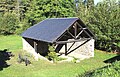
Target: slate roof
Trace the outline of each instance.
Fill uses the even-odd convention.
[[[56,39],[60,37],[68,28],[78,20],[80,21],[80,19],[78,18],[52,18],[44,20],[37,24],[27,29],[27,30],[22,33],[22,37],[28,38],[36,40],[41,41],[52,43],[55,41],[56,41]]]

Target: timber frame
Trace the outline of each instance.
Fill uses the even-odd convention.
[[[85,30],[90,30],[87,28],[83,27],[77,22],[75,22],[71,27],[67,29],[65,33],[60,36],[57,40],[58,41],[56,41],[52,44],[57,45],[61,45],[59,44],[65,45],[65,55],[69,54],[70,53],[78,48],[83,45],[90,40],[94,38]],[[81,41],[85,41],[77,47],[75,48],[70,51],[69,51],[75,43],[76,42],[80,42]],[[63,37],[69,38],[74,40],[67,40],[69,39],[63,40],[61,40],[62,38]],[[81,37],[81,34],[85,34],[88,36],[86,37]],[[72,43],[72,44],[68,49],[67,44],[68,43]],[[70,30],[72,27],[74,31],[72,33]],[[78,32],[78,30],[79,30],[79,31]],[[92,33],[92,35],[93,35],[93,34]]]

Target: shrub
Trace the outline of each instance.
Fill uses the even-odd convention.
[[[48,58],[52,60],[54,61],[52,62],[56,62],[58,57],[56,53],[57,52],[52,51],[48,53]]]
[[[49,60],[53,60],[54,63],[58,61],[65,60],[67,59],[65,58],[58,57],[57,52],[56,54],[54,46],[50,46],[49,44],[49,52],[47,57]]]
[[[29,53],[22,50],[21,50],[18,55],[17,62],[20,63],[25,63],[26,67],[28,64],[31,64],[31,60],[33,59],[33,55]]]
[[[6,13],[2,15],[0,15],[1,16],[0,19],[0,34],[9,35],[10,34],[14,34],[16,30],[18,27],[18,20],[17,15],[16,17],[14,13]]]
[[[20,22],[19,21],[19,25],[18,23],[19,27],[16,31],[16,34],[20,34],[28,28],[30,27],[30,24],[26,22],[28,21],[24,20]]]
[[[55,50],[54,46],[48,45],[49,46],[49,50],[47,58],[50,60],[54,60],[52,61],[55,62],[57,61],[57,57],[58,57],[55,51]]]

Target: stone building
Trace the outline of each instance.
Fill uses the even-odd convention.
[[[84,55],[88,57],[94,57],[94,41],[95,37],[94,35],[82,21],[80,18],[49,18],[51,19],[46,19],[35,25],[29,28],[21,34],[23,42],[23,50],[25,50],[33,54],[36,59],[38,59],[41,55],[43,56],[47,55],[48,51],[48,45],[54,45],[55,49],[55,52],[60,53],[78,58],[82,55]]]

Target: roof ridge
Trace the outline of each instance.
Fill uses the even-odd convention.
[[[47,18],[50,19],[75,19],[73,18],[80,19],[77,17],[70,17],[68,18]]]

